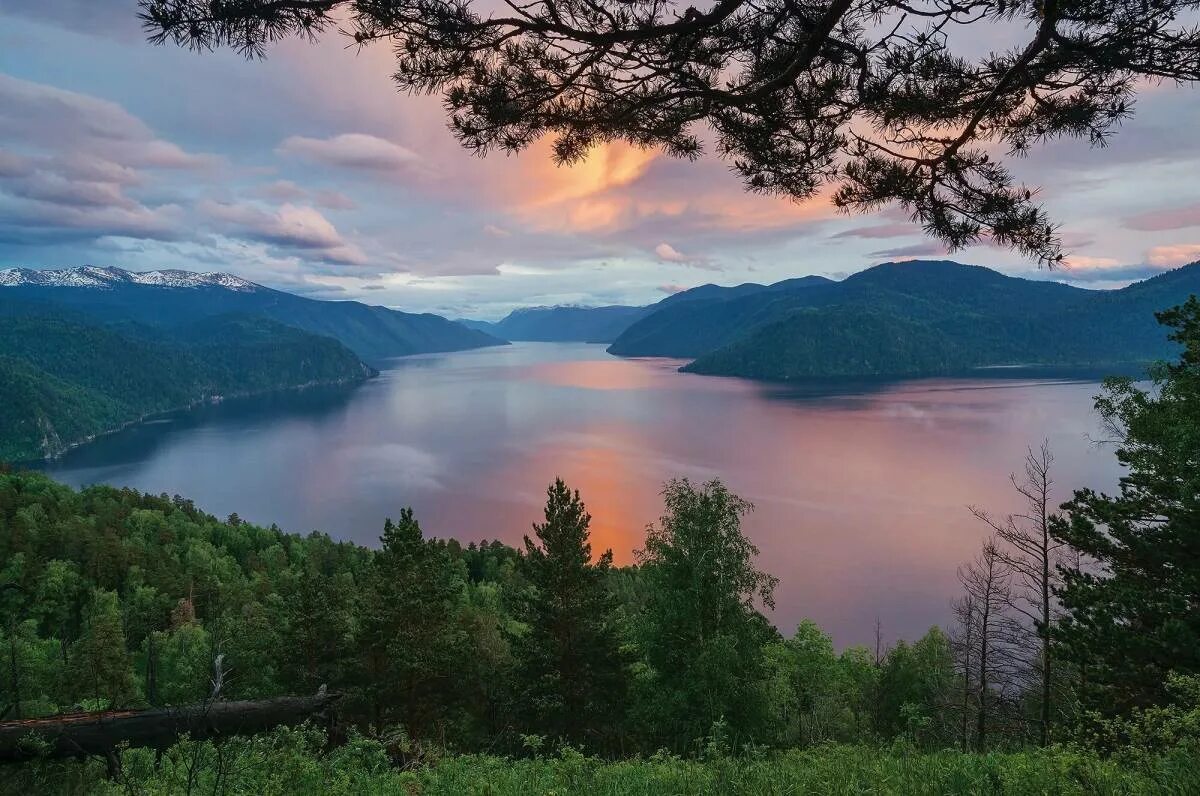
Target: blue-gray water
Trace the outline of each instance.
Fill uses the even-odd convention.
[[[718,476],[757,506],[745,526],[762,553],[760,565],[780,578],[775,619],[785,632],[806,616],[830,630],[839,645],[869,641],[878,615],[887,638],[912,637],[949,618],[958,564],[974,554],[984,531],[967,513],[968,503],[1002,513],[1016,509],[1007,475],[1020,468],[1026,447],[1050,439],[1060,498],[1077,486],[1112,487],[1119,473],[1112,452],[1090,441],[1101,435],[1090,406],[1098,384],[1028,379],[926,380],[887,385],[817,385],[801,390],[675,372],[678,361],[613,359],[599,345],[521,344],[514,346],[394,361],[378,378],[355,389],[311,392],[217,405],[128,430],[84,447],[45,468],[58,479],[76,485],[100,482],[186,496],[208,511],[302,532],[314,529],[367,544],[376,543],[384,518],[411,504],[427,533],[466,541],[495,538],[516,544],[539,516],[546,484],[558,474],[580,490],[593,516],[593,548],[612,547],[618,562],[628,562],[659,510],[660,484],[674,475],[700,480]]]

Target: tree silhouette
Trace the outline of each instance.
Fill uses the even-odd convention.
[[[519,151],[546,134],[552,136],[555,160],[577,162],[598,144],[619,140],[695,159],[708,139],[751,189],[804,199],[830,188],[835,205],[849,212],[897,203],[930,234],[955,249],[986,239],[1052,263],[1062,258],[1056,229],[1030,189],[1018,183],[994,154],[1023,155],[1035,144],[1066,136],[1087,139],[1097,147],[1130,112],[1137,84],[1145,79],[1190,82],[1200,77],[1200,31],[1187,23],[1196,0],[717,0],[702,10],[668,0],[531,0],[482,8],[471,0],[140,0],[141,16],[152,42],[172,41],[201,51],[227,45],[249,56],[262,56],[269,43],[294,36],[310,39],[336,28],[361,45],[383,39],[397,52],[396,83],[407,93],[441,93],[455,135],[474,152]],[[960,53],[981,51],[981,38],[996,47],[970,59]]]

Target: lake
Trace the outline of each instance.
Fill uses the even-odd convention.
[[[411,504],[428,535],[517,543],[539,517],[547,484],[557,475],[579,489],[593,517],[593,549],[613,548],[617,563],[631,562],[648,523],[658,519],[661,483],[675,475],[703,481],[717,476],[756,506],[745,527],[761,551],[760,566],[780,578],[774,620],[786,634],[805,616],[821,623],[840,645],[871,642],[877,616],[887,639],[918,637],[931,625],[949,621],[958,565],[975,554],[985,529],[967,513],[971,504],[1002,514],[1016,509],[1008,474],[1021,468],[1026,447],[1050,439],[1059,500],[1078,487],[1112,488],[1120,474],[1112,450],[1092,442],[1102,435],[1091,408],[1096,382],[1019,377],[789,387],[678,373],[678,360],[613,358],[597,345],[523,343],[511,346],[393,360],[377,378],[357,388],[313,391],[219,404],[139,426],[87,445],[44,467],[55,478],[75,486],[101,482],[190,497],[204,510],[299,532],[319,529],[339,538],[375,545],[385,519]]]

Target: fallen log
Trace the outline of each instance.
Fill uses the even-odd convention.
[[[325,693],[323,689],[317,695],[306,697],[285,697],[248,701],[213,701],[195,705],[145,710],[119,710],[66,714],[34,719],[0,722],[0,763],[16,763],[44,757],[60,758],[93,755],[108,757],[121,745],[165,749],[185,734],[197,740],[260,732],[282,725],[297,724],[326,710],[340,698],[339,694]]]

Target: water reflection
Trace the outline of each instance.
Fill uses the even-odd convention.
[[[146,426],[79,451],[47,469],[74,485],[99,481],[191,496],[205,509],[300,531],[319,529],[363,543],[375,543],[384,518],[411,504],[430,533],[467,540],[498,538],[516,544],[540,516],[545,486],[557,474],[582,491],[594,518],[594,548],[612,547],[618,562],[628,562],[660,510],[659,488],[667,477],[720,478],[757,506],[747,528],[763,552],[762,565],[781,578],[776,621],[786,630],[808,615],[831,630],[839,644],[869,641],[877,614],[891,636],[913,636],[948,618],[957,564],[973,554],[983,532],[964,508],[973,503],[1001,512],[1013,508],[1006,475],[1019,466],[1026,446],[1048,437],[1055,452],[1059,485],[1109,487],[1118,477],[1113,456],[1088,441],[1098,433],[1090,408],[1095,383],[1021,380],[936,380],[874,385],[811,385],[804,390],[678,373],[671,360],[616,360],[594,345],[523,344],[497,349],[396,360],[375,381],[324,401],[305,395],[214,407],[163,426]]]

